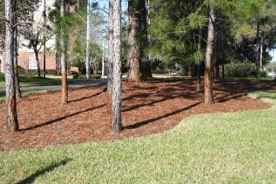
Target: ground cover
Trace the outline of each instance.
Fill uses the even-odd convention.
[[[270,89],[275,88],[274,83],[268,82],[260,82],[252,80],[220,82],[215,82],[215,90],[216,104],[207,106],[203,104],[203,92],[194,92],[195,81],[186,79],[160,79],[142,83],[129,83],[125,82],[123,85],[123,95],[122,112],[123,132],[119,135],[113,135],[111,131],[110,112],[108,96],[104,85],[81,89],[71,90],[69,94],[69,104],[64,106],[60,105],[60,92],[53,92],[25,97],[18,102],[18,114],[20,125],[20,132],[10,134],[5,131],[5,104],[0,102],[0,150],[5,150],[40,147],[48,147],[66,144],[72,144],[81,143],[89,141],[97,141],[119,139],[127,137],[140,136],[159,133],[172,128],[176,126],[183,117],[205,113],[242,111],[250,109],[255,109],[270,108],[269,104],[263,102],[246,96],[248,91],[260,89]]]
[[[276,91],[263,92],[259,94],[267,98],[266,103],[270,103],[272,107],[268,109],[226,113],[218,113],[195,115],[184,118],[179,125],[165,133],[142,137],[103,142],[98,142],[39,149],[30,149],[18,151],[0,152],[0,179],[1,183],[115,183],[251,183],[275,183],[276,161],[276,133],[276,103],[275,99]],[[260,96],[257,92],[253,96]]]

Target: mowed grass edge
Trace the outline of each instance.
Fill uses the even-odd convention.
[[[256,97],[264,98],[272,104],[272,108],[268,109],[230,113],[219,113],[194,116],[186,118],[174,129],[162,134],[116,141],[63,146],[51,148],[5,152],[0,153],[0,183],[70,183],[276,183],[276,177],[276,91],[264,91],[251,94]]]

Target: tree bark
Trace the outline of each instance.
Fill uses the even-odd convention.
[[[14,0],[14,5],[13,3],[15,15],[14,16],[14,23],[16,26],[14,28],[14,35],[13,33],[14,39],[13,37],[14,41],[14,68],[15,82],[16,98],[19,99],[22,97],[20,87],[19,81],[18,64],[18,35],[17,18],[17,0]]]
[[[212,104],[214,103],[213,88],[212,69],[212,62],[214,51],[215,30],[215,19],[216,21],[215,13],[215,9],[213,5],[211,5],[210,8],[209,18],[208,33],[207,47],[206,51],[205,66],[205,70],[204,74],[205,84],[204,88],[205,94],[205,104]]]
[[[145,6],[146,10],[145,15],[145,19],[143,19],[143,23],[145,26],[146,44],[143,48],[149,46],[151,41],[151,37],[149,28],[150,28],[151,23],[150,12],[151,14],[150,8],[151,4],[150,0],[145,0]],[[147,59],[143,59],[141,65],[141,69],[142,79],[147,79],[152,78],[151,61],[151,56],[152,55],[148,54]],[[143,58],[146,58],[144,55]]]
[[[141,77],[146,78],[148,74],[147,67],[151,67],[145,63],[148,62],[146,58],[143,61],[144,55],[143,49],[147,46],[148,39],[147,41],[147,11],[146,4],[145,0],[130,0],[128,6],[128,15],[129,19],[128,26],[128,38],[129,46],[128,57],[129,69],[128,80],[137,82],[141,80]]]
[[[105,42],[103,38],[103,48],[101,49],[103,49],[102,53],[103,51],[102,56],[102,77],[104,77],[105,73]]]
[[[128,40],[129,44],[128,57],[128,63],[129,67],[128,80],[137,82],[141,80],[141,75],[140,66],[142,58],[142,54],[141,41],[142,43],[141,36],[139,39],[138,34],[141,34],[141,18],[142,16],[140,10],[141,12],[141,7],[138,6],[144,1],[142,0],[130,0],[128,4]]]
[[[114,45],[114,31],[113,20],[113,16],[114,0],[109,0],[109,13],[108,17],[109,31],[108,51],[108,72],[107,91],[110,95],[112,93],[113,73],[113,67],[114,51],[113,53],[114,47],[113,49]]]
[[[192,75],[192,65],[193,64],[189,63],[188,68],[188,77],[190,77],[191,79]]]
[[[199,92],[201,91],[201,85],[200,87],[201,81],[201,76],[200,71],[201,69],[200,64],[197,64],[197,78],[196,87],[196,91]]]
[[[13,37],[14,27],[13,22],[14,24],[14,20],[13,18],[14,14],[11,0],[5,0],[5,6],[6,28],[6,38],[5,36],[6,41],[5,45],[6,49],[6,67],[5,71],[6,89],[6,128],[10,131],[15,131],[19,130],[19,128],[17,116],[16,102],[15,85],[14,64],[14,41]]]
[[[89,48],[90,44],[90,3],[91,2],[87,1],[87,21],[86,25],[87,23],[86,34],[87,32],[86,39],[86,79],[88,80],[90,77],[90,52]]]
[[[120,14],[121,10],[121,0],[114,0],[113,8],[114,28],[114,54],[113,75],[113,80],[112,101],[112,121],[113,133],[118,133],[120,132],[122,128],[121,117],[121,47],[121,18]]]
[[[261,39],[260,44],[260,69],[263,69],[263,49],[264,51],[263,46],[263,42]]]
[[[223,63],[222,66],[222,80],[225,80],[225,67]]]
[[[41,78],[40,62],[39,57],[39,52],[34,46],[35,60],[36,58],[37,70],[37,77],[40,78]]]
[[[43,77],[45,80],[46,76],[46,36],[45,34],[47,33],[44,33],[43,38]],[[46,0],[43,0],[43,10],[44,8],[43,13],[44,25],[46,25]]]
[[[55,42],[56,54],[55,56],[56,60],[56,73],[57,75],[61,75],[61,68],[60,53],[60,42],[58,38],[56,36],[55,40],[56,38]]]
[[[199,92],[201,91],[201,65],[202,61],[200,60],[196,62],[197,66],[197,78],[196,87],[196,91]],[[198,52],[201,52],[202,41],[201,37],[202,33],[202,31],[199,27],[199,33],[197,49]]]
[[[219,65],[218,60],[216,60],[215,71],[216,71],[215,76],[215,77],[218,81],[220,78],[220,69]]]
[[[256,42],[257,49],[256,47],[257,51],[256,66],[257,71],[261,70],[260,69],[260,62],[258,62],[258,60],[261,61],[259,60],[260,58],[260,23],[258,19],[257,21],[257,27],[256,36],[257,44]]]
[[[62,35],[60,40],[61,50],[61,69],[62,79],[61,84],[62,82],[61,90],[62,94],[61,95],[61,103],[63,104],[67,104],[68,102],[68,94],[67,77],[67,71],[66,56],[66,52],[67,52],[66,48],[67,48],[65,44],[65,36],[64,29],[61,30]],[[64,17],[65,9],[65,5],[64,0],[61,0],[60,15],[62,17]]]

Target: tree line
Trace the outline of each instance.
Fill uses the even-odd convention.
[[[128,8],[127,15],[128,19],[127,32],[127,65],[128,71],[127,80],[135,82],[150,79],[152,75],[151,65],[155,60],[165,62],[169,65],[180,64],[186,65],[189,71],[195,65],[197,81],[195,89],[200,92],[201,76],[201,71],[204,70],[204,98],[205,104],[214,104],[213,80],[220,77],[220,68],[224,74],[224,64],[231,62],[250,62],[255,66],[257,71],[262,70],[264,63],[269,61],[268,50],[275,47],[275,2],[270,0],[201,0],[197,1],[181,0],[128,0]],[[108,21],[108,75],[107,86],[111,111],[111,121],[114,133],[119,133],[122,129],[121,107],[123,46],[124,46],[122,17],[121,0],[109,0]],[[6,82],[6,104],[7,114],[6,119],[7,129],[15,132],[19,129],[16,110],[16,59],[15,54],[16,44],[16,30],[15,21],[17,17],[14,1],[5,0],[5,24]],[[73,0],[56,0],[57,11],[53,15],[55,22],[55,33],[58,45],[62,79],[62,88],[61,103],[65,105],[68,101],[67,73],[68,69],[68,49],[70,45],[68,36],[74,23],[68,21],[71,6],[77,3]],[[89,50],[86,46],[86,74],[89,79],[89,67],[88,60]],[[87,39],[89,36],[89,15],[87,15]],[[84,32],[79,32],[83,36]]]

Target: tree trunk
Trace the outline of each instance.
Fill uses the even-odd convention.
[[[60,42],[58,38],[56,36],[55,40],[56,38],[55,42],[56,54],[55,56],[56,60],[56,73],[57,75],[61,75],[61,69],[60,54]]]
[[[120,132],[122,128],[121,117],[121,57],[121,27],[121,18],[120,14],[121,10],[121,0],[114,0],[113,8],[114,32],[114,54],[113,75],[113,80],[112,101],[112,121],[113,133],[118,133]]]
[[[15,13],[14,18],[14,23],[16,26],[14,28],[14,35],[13,33],[14,39],[13,37],[14,41],[14,68],[15,82],[16,98],[19,99],[22,97],[20,87],[19,81],[18,66],[18,35],[17,18],[17,13]],[[17,12],[17,0],[14,0],[14,12]]]
[[[46,76],[46,45],[44,42],[43,55],[43,77],[45,80]],[[45,43],[45,38],[44,41]]]
[[[18,65],[18,51],[17,47],[18,49],[17,34],[17,30],[15,30],[16,33],[14,35],[14,43],[15,41],[14,48],[14,67],[15,83],[16,97],[17,99],[21,99],[22,96],[21,93],[19,80]],[[16,27],[15,29],[17,29]]]
[[[47,33],[44,33],[43,38],[43,77],[45,80],[46,76],[46,36],[45,34]],[[43,13],[44,25],[46,25],[46,0],[43,0],[43,10],[44,8]]]
[[[257,27],[256,36],[257,44],[256,42],[257,49],[256,47],[257,51],[256,65],[257,73],[260,69],[260,62],[257,61],[260,59],[260,49],[261,51],[260,46],[260,23],[257,19]]]
[[[201,91],[201,65],[202,61],[200,60],[196,62],[197,66],[197,78],[196,87],[196,91],[199,92]],[[202,35],[202,31],[199,27],[199,31],[197,50],[199,52],[201,52],[202,41],[201,37]]]
[[[210,8],[209,22],[208,29],[208,37],[206,54],[205,63],[205,70],[204,74],[205,84],[204,88],[205,92],[205,104],[212,104],[214,103],[213,88],[212,69],[212,62],[214,51],[215,30],[214,23],[216,19],[215,14],[215,9],[213,5],[211,5]]]
[[[87,21],[86,26],[87,24],[86,33],[87,33],[86,38],[86,79],[88,80],[90,77],[90,52],[89,48],[90,44],[90,4],[89,0],[87,2]]]
[[[112,92],[113,76],[113,67],[114,51],[113,53],[114,47],[114,29],[113,20],[113,16],[114,0],[109,0],[109,13],[108,17],[109,31],[108,51],[108,75],[107,88],[107,92],[110,93]]]
[[[220,78],[220,69],[219,64],[217,59],[216,62],[216,67],[214,68],[216,68],[215,72],[216,70],[215,77],[218,81]]]
[[[150,45],[151,41],[151,37],[149,28],[150,28],[151,23],[150,12],[150,8],[151,4],[150,0],[145,0],[146,12],[145,11],[146,15],[144,20],[143,18],[143,23],[145,26],[146,43],[145,47]],[[149,54],[147,59],[142,60],[141,67],[142,79],[147,79],[152,78],[151,61],[151,55]],[[145,59],[145,56],[144,57]]]
[[[200,68],[201,70],[200,64],[197,64],[197,75],[196,90],[198,92],[202,91],[201,90],[200,83],[201,85],[201,77]]]
[[[62,35],[60,40],[61,50],[62,50],[61,55],[61,69],[62,79],[61,84],[62,82],[61,92],[62,90],[61,103],[63,104],[67,104],[68,102],[68,94],[67,77],[67,68],[66,59],[66,55],[65,55],[67,51],[66,48],[67,48],[65,44],[65,36],[64,29],[61,30]],[[61,17],[64,17],[65,9],[65,7],[64,0],[61,0],[61,6],[60,13]]]
[[[37,77],[40,78],[41,78],[40,62],[39,57],[39,52],[34,46],[35,60],[36,58],[37,70]]]
[[[261,39],[260,46],[260,69],[263,69],[263,42]]]
[[[222,80],[225,80],[225,67],[223,63],[222,66]]]
[[[105,42],[103,38],[103,49],[102,53],[103,51],[102,56],[102,77],[104,77],[105,73]]]
[[[147,67],[150,67],[150,65],[147,65],[148,60],[146,59],[143,60],[144,55],[143,50],[146,46],[148,41],[147,38],[147,13],[146,4],[145,0],[130,0],[128,6],[128,15],[129,19],[128,28],[128,33],[129,49],[128,54],[129,72],[128,76],[130,81],[135,81],[137,82],[141,80],[141,77],[146,78],[148,74]]]
[[[6,89],[6,128],[10,131],[15,131],[19,130],[19,128],[17,116],[16,102],[15,85],[14,64],[13,60],[14,56],[14,46],[13,33],[14,29],[13,24],[14,20],[13,18],[14,14],[11,0],[5,0],[5,17],[7,21],[6,22],[6,38],[5,36],[6,42],[5,46],[6,48],[6,67],[5,71]]]
[[[192,75],[192,65],[193,64],[189,63],[188,68],[188,77],[190,77],[191,79]]]

